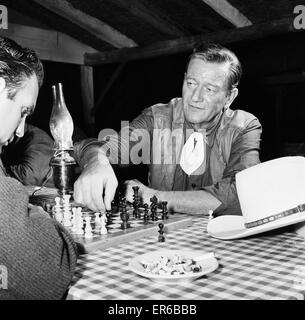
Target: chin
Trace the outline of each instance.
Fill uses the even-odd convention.
[[[206,119],[204,118],[200,118],[197,116],[193,116],[187,115],[186,117],[187,121],[193,124],[199,124],[206,121]]]

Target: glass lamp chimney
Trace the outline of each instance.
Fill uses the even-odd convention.
[[[49,124],[51,133],[54,139],[54,154],[50,162],[50,165],[53,170],[53,178],[54,184],[60,195],[73,193],[73,185],[75,181],[75,170],[76,162],[73,156],[73,143],[72,138],[74,127],[72,118],[66,106],[63,91],[62,84],[58,83],[56,86],[52,86],[53,102],[53,106]]]
[[[51,133],[54,139],[55,143],[54,147],[58,150],[71,150],[73,147],[72,134],[73,136],[74,126],[73,121],[65,103],[62,84],[58,83],[56,86],[52,86],[53,102],[53,106],[49,124]]]

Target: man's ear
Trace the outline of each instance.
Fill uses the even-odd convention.
[[[228,109],[238,95],[239,91],[238,88],[234,88],[230,91],[230,95],[228,97],[225,107],[225,109]]]
[[[5,90],[6,86],[6,82],[4,78],[0,77],[0,93],[1,93]]]

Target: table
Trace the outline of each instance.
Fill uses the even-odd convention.
[[[305,239],[294,233],[289,229],[276,230],[270,233],[249,238],[231,241],[224,241],[213,238],[207,234],[206,229],[208,217],[194,217],[192,226],[177,230],[170,234],[166,235],[166,243],[157,243],[157,235],[85,255],[79,258],[77,269],[67,299],[72,300],[172,300],[208,300],[262,299],[266,300],[275,299],[285,300],[292,299],[304,300],[305,284]],[[219,261],[219,268],[213,272],[188,284],[161,284],[139,276],[128,269],[128,262],[135,256],[159,249],[188,250],[203,250],[209,252],[213,251]]]

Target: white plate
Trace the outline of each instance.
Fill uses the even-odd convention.
[[[153,281],[168,283],[186,282],[190,282],[202,276],[212,272],[218,268],[218,262],[213,253],[208,253],[200,251],[168,250],[161,250],[158,251],[147,253],[136,257],[129,262],[129,266],[130,270],[141,276],[148,278]],[[185,258],[195,259],[202,256],[204,258],[196,263],[202,266],[202,271],[194,273],[183,274],[179,275],[161,275],[145,272],[141,261],[145,261],[150,262],[158,259],[162,256],[168,257],[172,257],[176,254]]]

